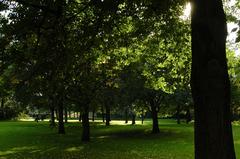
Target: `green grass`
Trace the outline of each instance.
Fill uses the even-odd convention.
[[[151,122],[147,122],[143,125],[138,124],[134,126],[121,124],[124,122],[113,122],[115,125],[107,127],[97,122],[91,124],[91,143],[81,143],[81,128],[80,123],[70,123],[66,124],[66,135],[57,135],[57,129],[52,129],[48,126],[49,122],[0,122],[0,159],[86,159],[153,159],[194,159],[193,151],[194,153],[193,140],[193,126],[184,124],[179,125],[175,124],[175,121],[169,120],[160,120],[159,124],[161,133],[156,135],[150,133],[151,131]],[[238,133],[240,130],[240,126],[234,126],[235,149],[236,149],[237,156],[240,156],[240,134]]]

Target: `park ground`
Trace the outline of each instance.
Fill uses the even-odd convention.
[[[57,135],[57,128],[50,128],[48,122],[18,121],[10,121],[0,122],[0,159],[194,159],[193,132],[193,124],[185,124],[183,123],[179,125],[173,120],[159,120],[160,134],[151,134],[151,121],[147,121],[142,125],[138,121],[136,125],[124,124],[124,121],[112,121],[112,126],[106,127],[101,121],[97,122],[91,123],[91,142],[87,143],[81,142],[81,124],[78,122],[70,122],[65,124],[66,130],[66,135]],[[237,158],[240,158],[240,126],[235,123],[233,127],[235,147]]]

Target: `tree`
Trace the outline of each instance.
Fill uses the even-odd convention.
[[[222,159],[235,159],[231,122],[230,103],[230,89],[226,57],[226,50],[225,46],[227,33],[226,26],[226,20],[222,5],[222,1],[196,0],[192,0],[192,21],[191,25],[192,29],[192,64],[191,85],[195,111],[195,159],[211,159],[215,158]]]

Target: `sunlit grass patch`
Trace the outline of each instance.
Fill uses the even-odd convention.
[[[151,134],[151,120],[145,121],[143,125],[141,124],[133,125],[124,123],[124,121],[111,121],[112,126],[106,126],[99,120],[91,123],[91,142],[87,143],[81,143],[81,123],[77,122],[72,122],[65,124],[66,130],[66,135],[57,135],[57,128],[49,128],[49,122],[0,122],[0,159],[21,159],[25,158],[30,159],[83,159],[137,159],[141,158],[158,159],[193,159],[194,148],[193,145],[193,124],[188,125],[186,124],[177,125],[175,120],[159,120],[160,134]],[[239,144],[240,136],[239,134],[240,128],[239,126],[234,126],[235,145],[237,154],[239,157],[240,142]]]

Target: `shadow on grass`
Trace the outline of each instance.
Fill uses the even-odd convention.
[[[147,140],[162,139],[175,140],[187,138],[192,137],[192,135],[189,135],[189,131],[182,131],[180,128],[174,129],[167,127],[160,127],[160,133],[154,134],[151,132],[151,128],[150,127],[138,126],[134,126],[128,125],[130,126],[111,126],[108,128],[102,128],[99,132],[92,135],[94,140],[94,138],[101,139],[109,138],[110,139],[134,139]],[[193,133],[191,130],[190,133]]]
[[[50,129],[47,123],[38,124],[34,123],[14,123],[14,128],[11,124],[8,132],[6,127],[5,139],[2,138],[0,133],[0,140],[2,147],[0,144],[0,159],[72,159],[101,158],[99,155],[105,155],[104,159],[109,156],[115,156],[115,153],[122,154],[122,152],[126,152],[128,159],[130,154],[126,151],[130,150],[140,152],[143,150],[149,150],[143,153],[148,155],[152,153],[151,147],[154,147],[154,145],[165,144],[166,141],[174,142],[182,140],[181,142],[186,140],[191,140],[189,136],[189,131],[183,131],[183,128],[174,126],[172,124],[161,126],[160,124],[160,134],[151,134],[151,125],[114,125],[107,127],[100,122],[91,123],[91,142],[86,144],[81,142],[81,123],[69,123],[65,125],[67,134],[65,135],[56,135],[57,129],[58,128]]]

